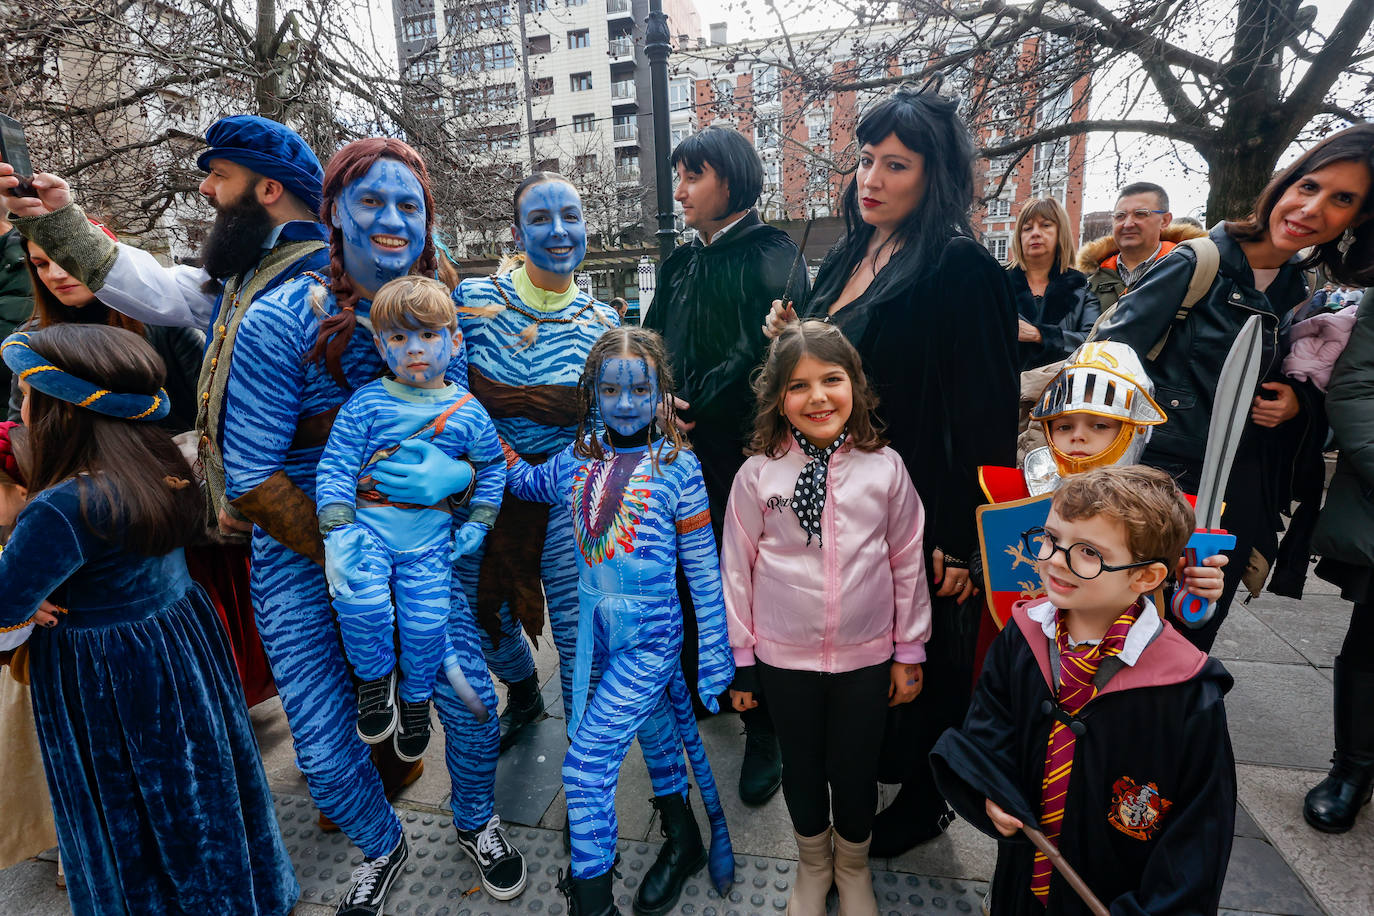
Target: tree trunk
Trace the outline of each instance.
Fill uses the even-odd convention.
[[[256,33],[253,49],[257,67],[257,73],[254,84],[254,95],[258,114],[264,117],[282,121],[285,114],[280,91],[281,76],[280,65],[275,59],[276,29],[276,0],[257,0]]]
[[[1250,137],[1242,143],[1220,145],[1210,150],[1202,150],[1209,167],[1209,191],[1206,210],[1206,222],[1209,226],[1220,220],[1243,218],[1252,212],[1256,197],[1273,175],[1278,159],[1290,141],[1286,136],[1279,138]]]

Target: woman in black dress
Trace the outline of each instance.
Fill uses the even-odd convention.
[[[880,399],[878,411],[892,446],[902,457],[926,509],[926,552],[933,592],[933,633],[927,649],[922,696],[890,719],[882,781],[902,783],[902,792],[877,818],[870,855],[887,858],[939,834],[948,823],[948,810],[933,781],[926,757],[942,730],[962,722],[972,688],[972,661],[982,603],[968,600],[976,590],[968,566],[977,546],[974,509],[983,501],[976,469],[981,465],[1014,465],[1018,398],[1016,313],[1005,271],[975,239],[969,216],[973,193],[973,144],[954,101],[933,92],[902,88],[863,116],[856,129],[860,152],[857,171],[844,196],[845,237],[826,255],[803,317],[820,317],[837,325],[858,350]],[[778,303],[768,321],[775,330],[790,316]]]

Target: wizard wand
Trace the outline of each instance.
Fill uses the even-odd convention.
[[[1040,830],[1023,825],[1022,830],[1032,843],[1050,862],[1070,886],[1080,897],[1095,916],[1110,916],[1109,910],[1091,890],[1084,881],[1070,865],[1057,848]]]

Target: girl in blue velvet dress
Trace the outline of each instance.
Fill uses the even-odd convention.
[[[0,353],[24,386],[23,419],[28,426],[32,453],[31,496],[0,559],[0,629],[31,618],[45,598],[65,613],[41,617],[29,643],[33,707],[72,909],[77,916],[231,913],[237,916],[281,916],[291,910],[300,892],[279,833],[264,772],[223,631],[212,606],[187,574],[182,549],[198,518],[200,499],[185,461],[155,421],[168,413],[163,364],[146,342],[128,331],[102,326],[62,325],[6,338]]]

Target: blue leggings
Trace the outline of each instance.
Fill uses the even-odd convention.
[[[316,564],[254,530],[251,588],[258,626],[293,737],[298,764],[317,806],[370,858],[391,852],[402,835],[401,825],[384,795],[381,781],[356,730],[356,696],[330,606],[323,572]],[[494,782],[500,730],[494,715],[480,725],[441,676],[433,694],[446,739],[446,759],[452,783],[452,807],[457,828],[469,830],[485,825],[494,811]],[[489,709],[496,709],[496,697],[480,648],[474,620],[455,585],[454,609],[449,618],[448,635],[467,678]]]
[[[572,875],[582,879],[604,874],[615,861],[617,832],[614,798],[620,770],[630,743],[638,735],[656,796],[687,793],[686,768],[666,687],[678,671],[682,636],[681,609],[674,597],[655,603],[591,594],[583,605],[583,649],[590,649],[589,682],[585,710],[574,710],[577,720],[562,772],[572,836]]]
[[[446,646],[445,636],[450,612],[451,543],[446,535],[433,545],[403,552],[390,547],[372,530],[362,525],[363,536],[360,569],[367,578],[348,600],[337,596],[333,601],[347,657],[358,677],[366,682],[387,676],[396,666],[393,633],[400,632],[400,698],[410,702],[422,702],[431,698]]]

